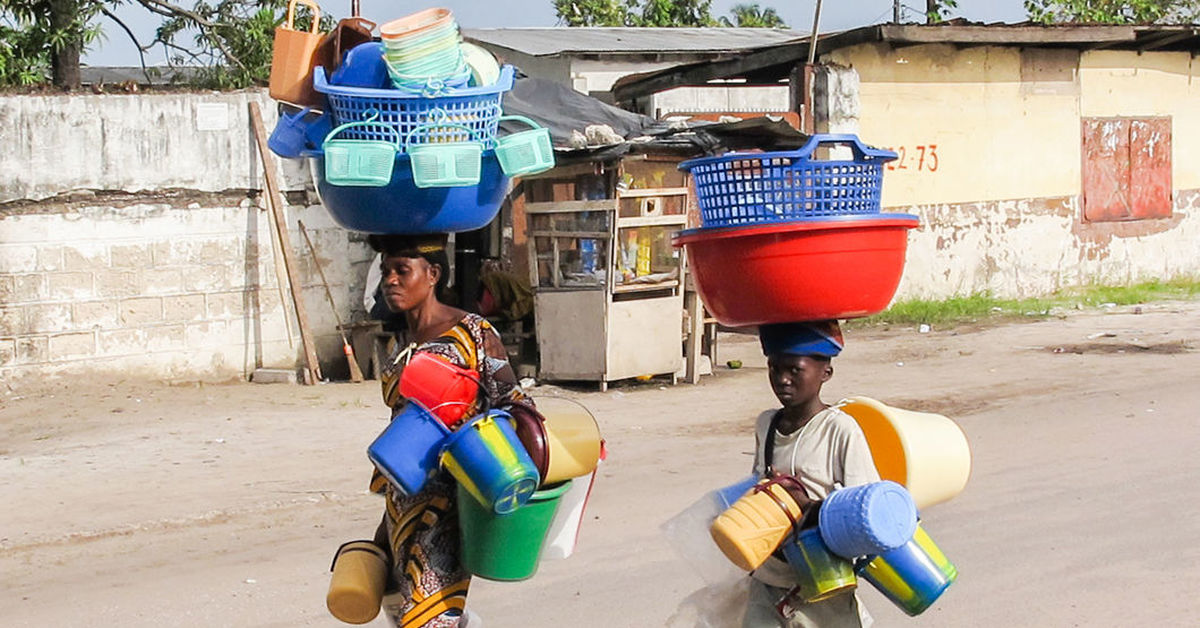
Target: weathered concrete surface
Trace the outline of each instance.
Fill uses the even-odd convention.
[[[1006,298],[1046,295],[1062,288],[1092,284],[1118,285],[1143,281],[1200,275],[1200,190],[1176,191],[1173,216],[1168,219],[1143,220],[1120,223],[1082,223],[1078,197],[1070,197],[891,208],[920,216],[922,226],[910,232],[905,272],[896,298],[941,298],[985,292]]]
[[[863,394],[906,408],[939,412],[955,418],[967,433],[975,457],[972,475],[963,495],[922,512],[927,529],[959,569],[960,579],[930,611],[912,621],[863,584],[865,602],[881,626],[1177,626],[1193,624],[1198,605],[1187,584],[1200,578],[1200,521],[1189,511],[1200,460],[1193,451],[1200,434],[1194,410],[1200,402],[1194,374],[1200,370],[1200,305],[1190,302],[1086,312],[1058,320],[979,330],[847,330],[847,346],[823,397]],[[363,450],[385,425],[376,382],[308,387],[239,385],[171,388],[90,380],[70,389],[21,399],[0,395],[5,407],[0,425],[0,500],[12,505],[0,521],[0,599],[6,626],[340,626],[324,609],[330,557],[340,543],[372,534],[382,503],[364,492],[370,469]],[[610,448],[574,557],[544,564],[534,579],[521,583],[473,582],[469,603],[491,627],[643,628],[661,625],[702,580],[672,553],[657,527],[706,492],[741,477],[749,469],[756,412],[774,406],[756,341],[723,335],[718,362],[740,357],[743,370],[723,369],[698,385],[625,387],[605,394],[538,389],[579,399],[596,414]]]
[[[21,199],[40,200],[75,190],[153,191],[174,188],[203,191],[262,188],[261,171],[249,120],[248,103],[258,102],[268,135],[276,121],[276,104],[263,89],[223,93],[215,92],[123,95],[113,94],[0,95],[0,173],[0,203]],[[280,162],[284,189],[303,189],[306,181],[298,161]]]

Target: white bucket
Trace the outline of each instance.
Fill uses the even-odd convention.
[[[577,543],[578,535],[589,496],[595,480],[596,469],[588,475],[575,479],[570,487],[562,496],[550,524],[541,559],[564,559],[572,555]]]
[[[855,419],[864,433],[881,479],[894,481],[907,488],[919,510],[943,502],[957,496],[964,488],[970,475],[971,455],[965,434],[955,422],[943,415],[895,408],[868,397],[857,396],[844,400],[837,405]]]

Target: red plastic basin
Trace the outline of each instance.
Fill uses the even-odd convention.
[[[774,323],[864,317],[884,310],[897,290],[904,265],[908,230],[919,225],[918,217],[906,214],[883,214],[816,220],[793,221],[743,227],[696,229],[677,233],[672,241],[675,247],[685,247],[699,296],[712,316],[726,326],[746,326]]]

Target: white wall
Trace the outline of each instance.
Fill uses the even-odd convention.
[[[115,376],[174,381],[221,380],[246,377],[257,367],[296,368],[303,354],[295,323],[285,324],[284,303],[291,294],[278,288],[268,214],[259,206],[261,181],[246,112],[247,101],[260,101],[272,129],[275,105],[261,91],[224,94],[7,96],[0,99],[0,116],[10,149],[0,159],[10,173],[0,186],[4,200],[25,199],[0,206],[0,380],[7,383],[58,374]],[[302,219],[312,236],[343,320],[360,315],[363,280],[370,252],[359,238],[333,224],[322,207],[303,204],[287,207],[289,237],[320,362],[328,374],[346,371],[333,314],[308,251],[296,228]],[[223,129],[197,130],[196,112],[214,104],[229,114]],[[307,168],[299,161],[283,163],[285,188],[304,190]],[[31,162],[14,173],[22,155]]]

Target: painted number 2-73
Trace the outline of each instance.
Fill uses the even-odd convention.
[[[897,153],[898,158],[887,164],[887,170],[911,170],[933,172],[938,172],[939,162],[936,143],[912,147],[902,146],[888,149]]]

